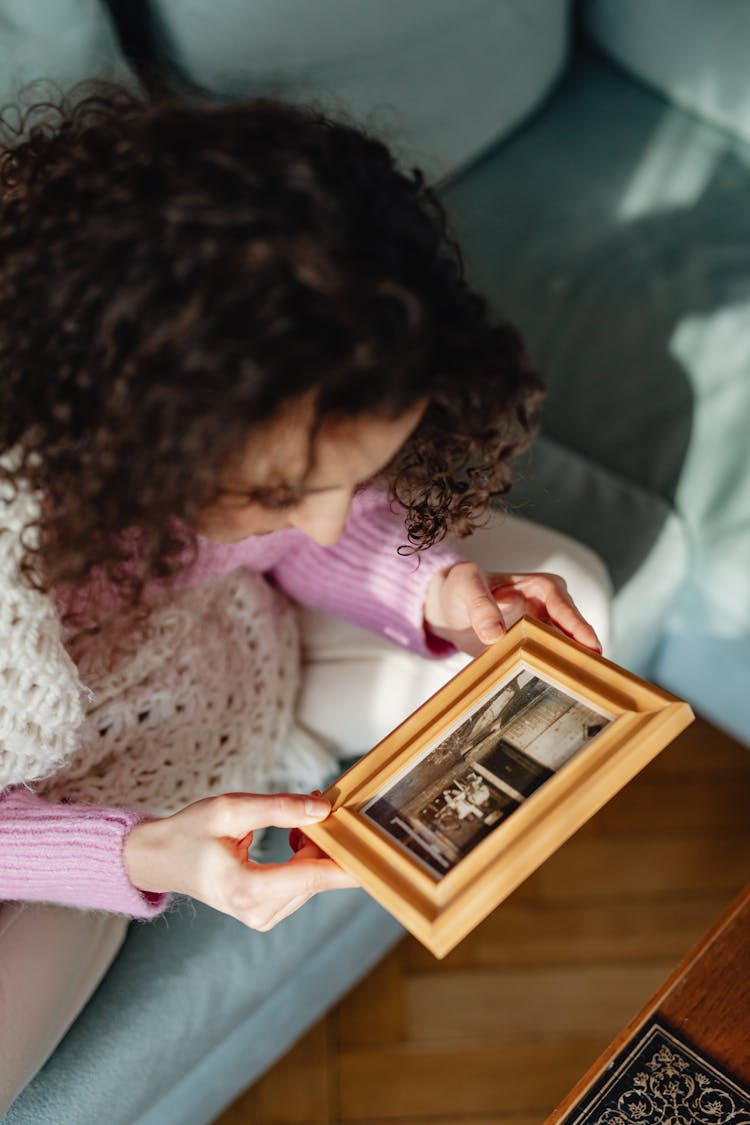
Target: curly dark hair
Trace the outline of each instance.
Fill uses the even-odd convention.
[[[343,116],[266,97],[222,104],[199,98],[148,98],[115,84],[88,84],[4,128],[0,154],[0,452],[16,451],[16,465],[3,469],[4,482],[39,489],[46,503],[27,543],[27,573],[46,589],[60,582],[78,585],[98,566],[114,581],[133,584],[128,528],[138,535],[139,579],[169,575],[185,563],[192,521],[214,497],[220,470],[284,405],[312,391],[318,420],[375,413],[393,419],[426,396],[428,407],[416,431],[385,474],[392,498],[405,507],[408,544],[419,551],[450,531],[463,535],[482,522],[491,501],[510,488],[510,460],[529,441],[542,388],[515,329],[492,321],[485,302],[466,282],[460,251],[448,231],[444,209],[419,170],[401,171],[386,145]]]

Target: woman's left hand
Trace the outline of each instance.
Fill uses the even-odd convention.
[[[525,614],[557,627],[564,633],[600,653],[601,645],[594,631],[577,609],[562,577],[548,573],[485,573],[474,563],[463,561],[435,575],[428,588],[424,612],[425,624],[432,633],[472,656],[478,655],[489,644],[500,638],[508,627]]]

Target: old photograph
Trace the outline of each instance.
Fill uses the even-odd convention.
[[[612,720],[592,707],[523,665],[427,748],[407,769],[358,811],[435,875],[444,876],[498,825],[504,821],[549,778],[587,744]]]

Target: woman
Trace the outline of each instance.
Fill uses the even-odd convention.
[[[271,824],[294,828],[327,815],[328,803],[288,789],[311,789],[336,767],[332,752],[364,750],[482,647],[502,634],[510,614],[533,612],[593,648],[600,644],[558,575],[516,570],[518,551],[538,551],[539,531],[512,540],[517,524],[473,535],[469,552],[492,555],[483,569],[440,541],[479,528],[510,483],[510,460],[528,441],[542,392],[515,330],[491,321],[484,302],[467,284],[440,205],[419,174],[400,171],[384,145],[345,121],[268,99],[225,105],[147,101],[114,86],[102,86],[50,117],[49,106],[5,142],[0,161],[0,390],[2,401],[0,612],[4,659],[0,680],[0,898],[0,981],[8,1000],[0,1024],[0,1048],[11,1061],[0,1081],[0,1106],[9,1102],[47,1056],[109,965],[131,917],[149,918],[166,907],[171,891],[189,894],[257,929],[268,930],[318,891],[354,885],[349,876],[298,833],[288,863],[260,865],[246,855],[254,833]],[[407,693],[364,716],[373,695],[370,663],[394,668],[394,643],[433,661],[408,656]],[[332,700],[330,672],[339,684],[343,666],[349,687]],[[302,620],[302,677],[299,682],[298,619]],[[366,647],[362,625],[382,637]]]

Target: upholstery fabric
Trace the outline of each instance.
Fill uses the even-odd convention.
[[[317,897],[268,933],[251,932],[232,919],[189,900],[151,924],[133,923],[125,944],[99,989],[43,1069],[14,1103],[4,1118],[5,1125],[61,1125],[98,1125],[104,1118],[112,1125],[204,1125],[289,1048],[298,1036],[375,964],[404,932],[397,922],[361,890],[352,889]],[[286,831],[271,829],[264,838],[265,856],[281,860],[289,854]]]
[[[124,59],[106,9],[96,0],[8,0],[0,0],[0,105],[16,100],[20,89],[28,83],[48,79],[64,89],[81,80],[97,75],[124,79],[130,77],[130,71]],[[36,99],[32,89],[23,97],[26,104]]]
[[[569,0],[515,0],[514,4],[485,0],[328,0],[322,4],[303,0],[221,0],[220,11],[212,0],[175,3],[171,0],[151,0],[164,54],[184,76],[219,95],[232,96],[271,91],[300,100],[320,99],[326,106],[347,108],[357,119],[366,121],[410,162],[424,167],[431,176],[447,174],[510,131],[544,100],[567,62]]]
[[[520,476],[509,497],[510,508],[546,526],[561,531],[590,546],[605,561],[616,592],[612,609],[612,659],[639,674],[649,676],[663,635],[664,621],[686,577],[690,551],[683,522],[666,501],[653,492],[543,434],[537,438],[520,467]]]
[[[750,7],[745,0],[678,0],[636,0],[584,0],[583,22],[594,43],[606,52],[612,59],[675,103],[702,116],[708,121],[750,141],[750,86],[747,81]]]
[[[519,324],[549,385],[543,432],[555,444],[533,450],[512,498],[529,518],[565,528],[602,553],[621,592],[615,603],[615,657],[656,678],[705,714],[750,743],[748,693],[718,694],[727,677],[750,679],[750,335],[750,147],[673,106],[596,59],[581,56],[550,106],[534,123],[453,181],[446,192],[472,277],[497,308]],[[690,635],[713,656],[696,676],[697,653],[684,642]],[[562,449],[571,452],[578,468],[552,467]],[[661,637],[667,646],[659,665],[650,660]]]

